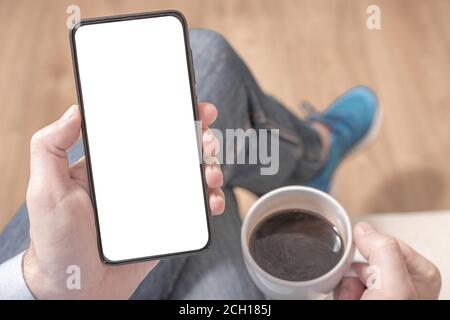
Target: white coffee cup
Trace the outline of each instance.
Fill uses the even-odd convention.
[[[353,241],[351,222],[344,208],[333,198],[327,194],[316,189],[300,186],[288,186],[271,191],[256,201],[250,209],[245,218],[241,233],[241,242],[245,264],[251,277],[259,289],[270,299],[325,299],[336,287],[344,276],[349,273],[353,262],[366,262],[359,254],[355,254],[355,247]],[[344,252],[340,260],[335,267],[320,277],[306,281],[290,281],[278,278],[264,271],[255,261],[251,255],[249,249],[250,237],[255,227],[265,218],[276,212],[288,209],[300,209],[317,213],[334,225],[341,236],[344,247]]]

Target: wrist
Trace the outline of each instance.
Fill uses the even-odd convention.
[[[37,300],[43,298],[39,296],[35,292],[40,292],[43,288],[42,278],[39,271],[37,263],[35,261],[33,249],[30,246],[23,256],[22,259],[22,270],[23,278],[28,289],[33,297]]]
[[[43,267],[41,265],[36,257],[33,247],[30,244],[30,246],[23,256],[22,265],[22,272],[25,283],[31,294],[36,300],[49,299],[65,299],[65,290],[61,290],[62,286],[57,284],[62,282],[54,278],[50,277]]]

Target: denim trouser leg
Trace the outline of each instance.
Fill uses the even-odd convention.
[[[194,30],[190,33],[197,83],[196,91],[200,101],[213,102],[219,108],[219,116],[213,127],[223,131],[228,128],[275,128],[279,129],[280,141],[279,170],[276,175],[264,176],[260,175],[260,165],[224,165],[226,204],[226,213],[222,216],[212,218],[212,232],[213,242],[211,247],[206,253],[186,258],[164,259],[143,282],[134,294],[133,298],[142,299],[186,298],[262,298],[261,294],[252,283],[243,264],[240,248],[240,222],[236,202],[230,187],[235,186],[244,187],[257,194],[262,194],[275,188],[289,184],[299,184],[313,176],[318,169],[321,146],[317,134],[273,98],[263,93],[242,61],[220,34],[204,30]],[[28,227],[28,215],[25,204],[0,236],[0,263],[10,258],[26,248],[29,242]],[[69,155],[71,162],[79,158],[83,151],[81,143],[77,143]]]
[[[280,130],[280,149],[279,170],[276,175],[266,176],[260,174],[261,165],[223,165],[225,180],[226,208],[224,215],[212,218],[212,244],[209,250],[200,255],[185,258],[162,261],[141,285],[135,294],[135,298],[215,299],[259,299],[263,297],[250,278],[245,268],[241,252],[240,239],[241,223],[235,198],[231,186],[241,186],[257,194],[263,194],[275,188],[290,184],[299,184],[313,176],[319,168],[319,159],[321,148],[320,140],[315,132],[272,97],[265,94],[260,88],[244,63],[221,35],[207,30],[191,30],[190,41],[193,54],[197,84],[196,89],[199,101],[213,102],[219,110],[218,118],[212,126],[222,132],[226,129],[269,128],[276,128]],[[159,286],[164,285],[164,292]]]
[[[190,35],[190,41],[192,50],[197,82],[196,89],[199,101],[211,102],[215,104],[219,111],[218,118],[212,127],[220,130],[225,138],[225,129],[257,129],[279,129],[279,169],[276,175],[261,175],[260,170],[262,166],[258,164],[226,164],[222,166],[225,176],[225,184],[229,186],[240,186],[260,195],[278,187],[289,184],[299,184],[310,179],[319,170],[319,160],[321,148],[321,143],[318,135],[311,127],[294,115],[274,98],[264,93],[257,83],[246,65],[223,37],[219,34],[206,30],[191,30]],[[249,159],[249,154],[257,145],[247,146],[245,159]],[[228,149],[230,141],[225,140],[225,153],[234,153],[237,151]]]

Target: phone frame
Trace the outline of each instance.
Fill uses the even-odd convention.
[[[69,35],[76,89],[82,120],[81,124],[89,187],[91,201],[93,206],[99,256],[102,262],[107,265],[120,265],[171,257],[180,257],[199,253],[209,248],[211,244],[211,222],[210,220],[211,212],[208,199],[207,186],[204,171],[204,167],[202,159],[200,159],[200,167],[206,216],[207,222],[208,239],[205,246],[199,249],[152,256],[147,256],[121,260],[110,260],[106,258],[103,252],[95,192],[94,180],[92,172],[87,125],[86,123],[83,100],[78,63],[75,38],[76,31],[81,27],[87,25],[113,22],[169,16],[177,18],[181,23],[183,29],[186,57],[194,120],[195,121],[199,120],[195,83],[196,83],[193,64],[192,52],[190,48],[189,37],[189,31],[186,19],[182,13],[176,10],[165,10],[158,11],[111,16],[83,19],[76,23],[71,30]],[[203,150],[201,141],[197,141],[199,150]]]

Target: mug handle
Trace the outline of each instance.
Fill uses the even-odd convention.
[[[361,254],[357,248],[355,248],[354,255],[352,260],[352,264],[355,263],[359,263],[368,264],[368,262]],[[353,266],[351,266],[351,268],[345,273],[344,277],[355,277],[357,278],[358,276]]]

